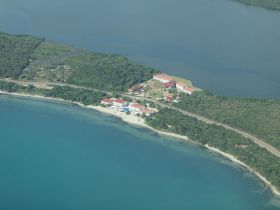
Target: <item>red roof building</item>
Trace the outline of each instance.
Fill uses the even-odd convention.
[[[148,109],[144,109],[142,112],[147,116],[152,116],[155,112],[155,111]]]
[[[108,98],[105,98],[101,100],[101,104],[108,105],[112,105],[113,102],[114,101]]]
[[[129,109],[130,111],[141,112],[145,109],[145,106],[137,103],[132,103],[129,105]]]
[[[124,100],[119,98],[117,99],[113,99],[113,105],[115,106],[122,107],[126,105],[128,103]]]
[[[173,100],[173,96],[172,95],[168,95],[167,97],[166,95],[166,100],[170,102],[171,101]]]
[[[176,86],[176,82],[174,81],[169,81],[171,82],[167,82],[163,84],[164,88],[174,88]]]

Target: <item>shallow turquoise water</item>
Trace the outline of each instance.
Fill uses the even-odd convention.
[[[163,209],[174,210],[179,209],[206,210],[271,210],[280,209],[271,204],[277,202],[270,193],[256,179],[217,155],[212,154],[197,146],[176,141],[172,139],[161,137],[145,129],[132,127],[116,119],[91,110],[84,110],[76,106],[66,104],[22,99],[4,96],[0,96],[0,209],[119,209],[123,210],[140,209]]]

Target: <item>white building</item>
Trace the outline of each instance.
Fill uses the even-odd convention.
[[[146,107],[142,105],[137,103],[130,103],[128,107],[130,112],[135,112],[142,113],[145,108]]]

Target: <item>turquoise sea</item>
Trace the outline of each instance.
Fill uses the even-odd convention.
[[[167,210],[187,209],[194,210],[275,210],[280,208],[275,206],[278,202],[268,190],[253,176],[232,164],[231,162],[200,147],[173,139],[161,137],[146,129],[133,127],[115,118],[93,111],[62,103],[42,101],[4,96],[0,96],[0,209],[6,210],[13,209],[25,210],[37,209],[91,209],[130,210],[134,209]]]

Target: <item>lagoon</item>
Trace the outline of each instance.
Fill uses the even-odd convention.
[[[98,52],[122,54],[140,63],[151,66],[171,74],[191,79],[196,86],[208,89],[220,95],[271,98],[280,98],[280,61],[279,57],[280,53],[280,13],[260,8],[251,7],[229,0],[121,0],[117,1],[111,0],[62,0],[58,1],[52,0],[11,0],[7,1],[0,1],[0,31],[20,34],[25,33],[47,38],[47,39],[68,44]]]

